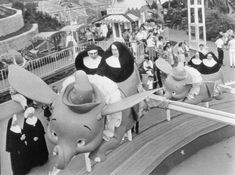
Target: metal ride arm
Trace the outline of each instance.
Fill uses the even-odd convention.
[[[226,92],[231,94],[235,94],[235,88],[230,87],[235,84],[235,81],[231,81],[233,82],[228,82],[224,84],[220,84],[219,87],[221,89]]]
[[[167,108],[171,110],[179,111],[181,112],[199,116],[202,117],[214,120],[231,125],[235,126],[235,114],[233,114],[217,110],[203,107],[186,103],[181,102],[177,101],[173,101],[169,100],[164,97],[152,94],[148,97],[151,99],[168,103],[168,104]]]

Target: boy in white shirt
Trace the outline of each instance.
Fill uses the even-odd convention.
[[[223,37],[221,34],[218,39],[217,39],[215,43],[217,47],[218,55],[218,62],[223,65],[224,53],[223,49],[224,45],[224,42]]]

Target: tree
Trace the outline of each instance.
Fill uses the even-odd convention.
[[[146,0],[147,5],[149,9],[150,9],[152,14],[152,18],[149,20],[152,20],[156,22],[159,22],[164,23],[163,9],[162,5],[161,0],[151,0],[153,1]]]
[[[63,24],[58,21],[57,19],[52,17],[48,14],[43,14],[42,12],[38,12],[37,9],[37,4],[35,3],[27,3],[25,6],[23,3],[19,2],[14,2],[12,6],[14,8],[22,10],[22,12],[25,24],[29,24],[38,23],[38,26],[39,32],[52,31],[57,30],[62,27],[63,27]]]
[[[214,10],[217,10],[224,14],[230,15],[230,16],[234,14],[235,4],[235,0],[208,0],[207,7]]]

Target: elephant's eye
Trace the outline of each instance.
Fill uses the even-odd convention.
[[[85,145],[85,141],[81,139],[80,138],[77,142],[77,146],[84,146]]]
[[[53,130],[52,133],[53,136],[57,136],[57,135]]]
[[[58,137],[55,131],[52,130],[51,132],[52,136],[56,139],[57,142],[58,138]]]
[[[177,94],[176,93],[174,90],[172,93],[173,96]]]

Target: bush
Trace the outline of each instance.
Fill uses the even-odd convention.
[[[220,31],[221,32],[225,32],[229,29],[235,29],[235,22],[233,18],[216,10],[212,10],[208,9],[206,11],[206,28],[207,40],[215,40],[218,36]]]

